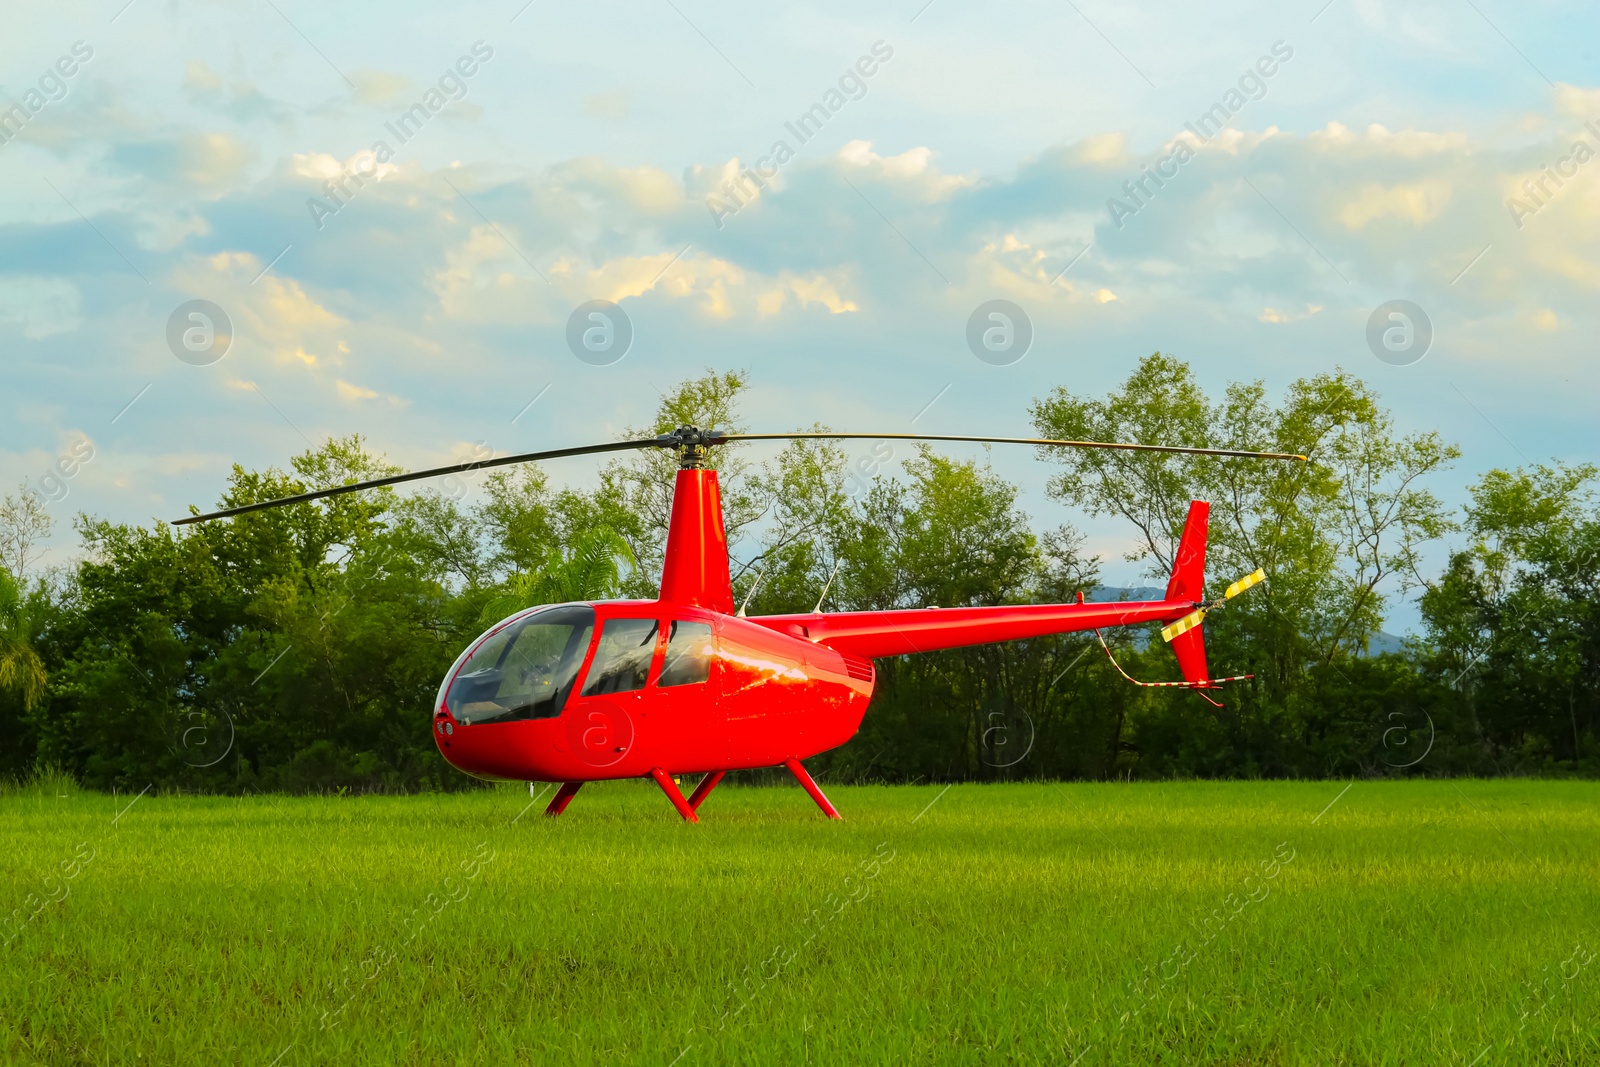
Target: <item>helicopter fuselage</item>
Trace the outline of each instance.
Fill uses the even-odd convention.
[[[473,708],[494,703],[453,697],[463,676],[496,671],[485,679],[506,690],[505,666],[470,671],[477,650],[490,648],[502,630],[549,616],[550,608],[515,615],[482,636],[451,670],[435,708],[434,739],[445,759],[461,770],[484,778],[561,782],[645,777],[658,768],[672,775],[768,767],[808,757],[844,744],[858,730],[873,691],[873,665],[810,641],[799,623],[776,629],[740,617],[664,601],[612,601],[580,606],[594,614],[576,674],[539,717],[478,719]],[[697,636],[700,670],[670,674],[669,645],[688,623],[706,627],[710,634]],[[616,655],[605,639],[608,629],[646,633],[649,648],[637,652],[633,669],[605,674]],[[507,643],[501,662],[515,658],[517,646]]]

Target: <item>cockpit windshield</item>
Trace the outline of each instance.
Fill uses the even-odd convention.
[[[532,613],[504,627],[480,645],[461,668],[450,685],[445,699],[450,712],[464,725],[557,717],[570,693],[586,652],[594,626],[595,612],[587,605],[563,605]]]

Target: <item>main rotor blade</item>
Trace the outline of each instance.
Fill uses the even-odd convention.
[[[1150,445],[1146,444],[1045,439],[896,433],[793,432],[768,434],[715,434],[710,443],[737,441],[806,439],[916,440],[985,443],[1009,443],[1029,445],[1154,452],[1243,458],[1309,461],[1306,455],[1178,446]]]
[[[673,447],[674,441],[649,438],[535,452],[452,465],[364,481],[240,506],[215,512],[173,520],[171,525],[182,526],[292,504],[312,501],[353,492],[457,473],[540,460],[652,447]]]
[[[916,440],[982,443],[1001,443],[1169,453],[1262,459],[1309,460],[1305,455],[1148,444],[1003,437],[888,433],[797,432],[765,434],[694,433],[694,437],[682,437],[692,426],[658,437],[542,451],[447,466],[381,478],[264,501],[171,521],[177,527],[291,504],[308,502],[363,490],[480,469],[548,459],[654,447],[672,448],[693,445],[718,445],[735,441],[822,439]]]

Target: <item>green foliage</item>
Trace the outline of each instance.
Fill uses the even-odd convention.
[[[1071,530],[1056,531],[1042,545],[1015,504],[1016,490],[985,465],[948,460],[923,446],[904,462],[906,481],[884,479],[869,492],[836,548],[840,565],[830,602],[843,610],[968,606],[1066,600],[1096,582],[1093,563],[1082,558]],[[1037,772],[1039,764],[1024,762],[1024,753],[1039,740],[1034,734],[1076,727],[1070,704],[1082,674],[1061,685],[1063,669],[1087,652],[1087,635],[1065,635],[881,660],[873,709],[857,738],[844,749],[821,758],[833,776],[855,779],[994,778]]]
[[[42,702],[48,682],[43,662],[33,646],[34,624],[28,604],[16,582],[8,572],[0,567],[0,691],[20,701],[24,708],[30,710]]]
[[[1419,547],[1452,529],[1438,498],[1420,484],[1460,455],[1434,433],[1401,437],[1366,385],[1345,372],[1298,380],[1274,406],[1261,383],[1235,383],[1215,402],[1205,395],[1185,363],[1158,352],[1144,360],[1120,390],[1104,400],[1078,397],[1061,388],[1033,406],[1034,423],[1042,436],[1109,441],[1134,441],[1310,455],[1309,464],[1094,450],[1040,450],[1065,469],[1050,482],[1051,494],[1099,513],[1124,517],[1138,529],[1143,546],[1129,558],[1147,560],[1151,577],[1166,581],[1190,499],[1212,502],[1207,578],[1219,587],[1261,567],[1268,582],[1208,623],[1209,643],[1227,659],[1248,647],[1258,675],[1274,699],[1284,699],[1307,662],[1335,663],[1364,655],[1383,618],[1385,580],[1413,580]]]
[[[479,624],[486,627],[519,611],[541,605],[617,598],[624,584],[623,566],[633,568],[634,562],[631,546],[617,531],[609,527],[601,526],[576,532],[564,550],[551,548],[539,568],[512,576],[505,593],[490,600],[480,614]]]
[[[74,609],[57,620],[48,640],[57,658],[53,702],[37,722],[39,755],[75,769],[88,785],[138,790],[149,782],[207,789],[251,789],[281,786],[404,788],[455,780],[414,722],[477,616],[446,589],[447,555],[418,524],[393,515],[394,496],[383,492],[243,515],[226,523],[148,529],[82,518],[78,528],[88,553],[74,577]],[[348,439],[294,460],[297,476],[237,470],[222,503],[237,504],[392,470]],[[295,768],[312,748],[327,755],[310,778]]]
[[[678,460],[668,449],[639,450],[605,465],[600,472],[600,487],[585,504],[588,519],[614,528],[629,541],[636,565],[626,594],[639,597],[657,596]],[[683,382],[663,396],[653,423],[644,427],[629,427],[619,436],[630,439],[657,435],[686,424],[732,432],[748,429],[737,415],[737,398],[748,387],[749,375],[741,370],[719,373],[708,369],[703,376]],[[751,483],[745,445],[720,447],[716,455],[727,533],[734,552],[748,536],[750,527],[765,515],[772,502],[761,486]]]
[[[1451,688],[1482,726],[1489,756],[1496,767],[1524,772],[1600,774],[1600,512],[1595,496],[1596,467],[1554,465],[1514,471],[1490,471],[1472,488],[1466,523],[1470,546],[1452,556],[1446,574],[1423,593],[1421,602],[1430,637],[1422,667]]]

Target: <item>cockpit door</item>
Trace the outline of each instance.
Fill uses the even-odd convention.
[[[723,724],[718,710],[717,691],[719,668],[715,633],[710,619],[681,618],[664,620],[665,647],[660,670],[653,683],[652,716],[668,741],[673,760],[683,770],[716,770],[718,760],[705,758],[722,753],[721,736]]]
[[[580,683],[579,693],[561,716],[566,723],[567,740],[573,751],[592,766],[601,769],[619,762],[639,745],[648,741],[650,731],[644,704],[646,685],[661,648],[661,628],[658,619],[615,617],[603,620],[592,660]]]

